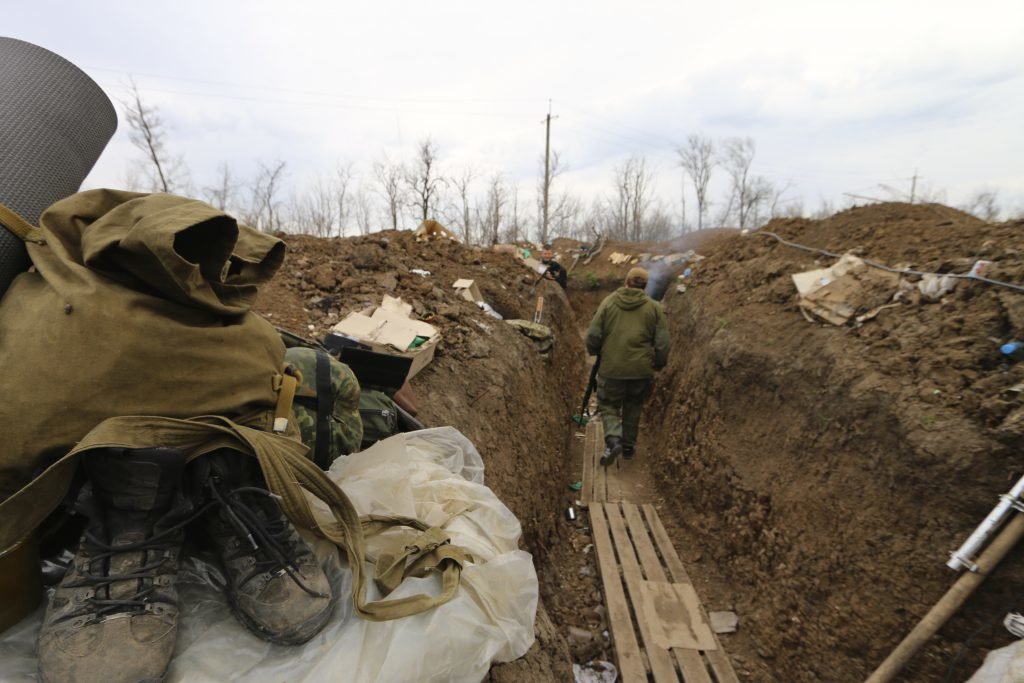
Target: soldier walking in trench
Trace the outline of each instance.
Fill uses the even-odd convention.
[[[649,298],[644,292],[648,278],[647,270],[635,266],[628,272],[624,285],[603,300],[593,318],[586,336],[588,354],[601,356],[597,380],[598,408],[602,418],[606,448],[600,462],[605,466],[611,465],[620,454],[626,460],[634,458],[643,403],[652,391],[654,373],[666,365],[671,344],[665,315],[660,303]]]

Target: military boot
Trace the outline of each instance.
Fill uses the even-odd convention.
[[[163,679],[175,645],[178,613],[176,579],[184,526],[191,508],[179,489],[185,454],[174,448],[132,449],[112,448],[83,454],[82,464],[89,481],[81,491],[75,508],[89,518],[75,557],[61,583],[56,587],[46,611],[37,644],[39,676],[46,683],[125,683],[156,682]]]
[[[203,489],[208,500],[218,503],[201,519],[207,541],[219,556],[226,575],[226,597],[233,612],[241,623],[261,638],[279,644],[301,644],[316,635],[328,621],[334,608],[334,598],[330,584],[309,544],[305,542],[285,516],[271,493],[267,490],[256,459],[230,450],[221,450],[198,459],[190,476],[193,486]]]
[[[606,448],[600,460],[600,464],[603,466],[608,466],[614,463],[617,458],[623,451],[623,447],[619,438],[615,437],[606,437]]]

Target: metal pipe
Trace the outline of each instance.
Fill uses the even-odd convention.
[[[1021,498],[1024,493],[1024,476],[1022,476],[1008,494],[1001,495],[1001,500],[958,550],[951,553],[951,557],[947,564],[949,568],[954,570],[967,569],[971,571],[977,571],[977,566],[971,559],[988,540],[991,535],[1001,526],[1012,509],[1021,509]]]

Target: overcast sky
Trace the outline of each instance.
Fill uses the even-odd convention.
[[[946,202],[955,206],[980,189],[995,189],[1004,208],[1024,210],[1024,3],[1019,0],[859,0],[671,2],[435,0],[431,2],[260,1],[70,2],[0,0],[0,33],[40,45],[74,62],[97,81],[116,103],[125,99],[128,77],[133,76],[146,103],[157,107],[167,127],[167,148],[184,157],[197,187],[212,183],[218,165],[227,162],[238,177],[250,174],[258,161],[284,161],[292,190],[348,161],[369,181],[371,163],[386,153],[395,160],[409,160],[416,142],[429,135],[438,145],[444,171],[454,172],[470,164],[485,176],[500,170],[520,184],[520,201],[532,201],[549,99],[553,115],[552,144],[571,169],[558,182],[586,199],[610,191],[613,168],[636,153],[657,170],[658,196],[678,216],[681,176],[674,147],[696,131],[715,138],[750,135],[758,146],[753,168],[814,210],[824,199],[842,207],[846,193],[886,197],[882,184],[908,192],[916,171],[918,190],[945,192]],[[118,132],[85,185],[124,186],[126,166],[140,154],[130,145],[123,115]]]

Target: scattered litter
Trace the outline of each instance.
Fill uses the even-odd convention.
[[[477,302],[478,307],[482,309],[488,315],[499,320],[503,320],[503,316],[492,308],[488,303],[481,301]]]
[[[955,288],[958,279],[949,275],[941,275],[930,273],[924,275],[917,285],[918,289],[924,297],[930,300],[937,300],[949,293]]]
[[[483,302],[483,297],[479,289],[474,280],[462,278],[455,281],[452,286],[461,297],[466,300],[476,302]]]
[[[571,506],[566,509],[565,514],[566,519],[571,522],[577,520],[577,515],[576,511],[574,507]]]
[[[580,491],[583,485],[582,481],[577,481],[570,484],[569,483],[568,488],[573,491]]]
[[[847,253],[829,268],[813,270],[791,275],[800,297],[799,306],[805,317],[809,314],[834,325],[840,326],[846,324],[860,310],[868,310],[862,319],[869,320],[877,314],[880,305],[887,305],[898,287],[900,275],[868,267],[862,259]]]
[[[687,286],[684,284],[678,284],[676,288],[677,293],[685,293],[687,290]]]
[[[594,635],[591,631],[574,626],[569,626],[568,631],[568,636],[569,640],[583,643],[592,641],[594,639]]]
[[[714,633],[719,634],[733,633],[737,631],[738,623],[738,617],[733,611],[718,611],[708,613],[711,628]]]
[[[414,233],[417,241],[423,241],[447,239],[451,241],[458,242],[458,238],[450,231],[437,221],[428,219],[422,222]]]
[[[618,678],[618,672],[615,666],[611,662],[600,660],[595,660],[582,665],[575,663],[573,665],[573,670],[575,683],[614,683]],[[607,630],[603,633],[607,638]]]
[[[418,275],[422,277],[427,277],[431,275],[430,271],[425,270],[421,269],[411,269],[410,272],[414,274]]]
[[[968,274],[969,277],[983,277],[986,270],[992,265],[992,261],[986,260],[978,260],[973,265]]]
[[[618,252],[614,252],[608,255],[608,260],[615,265],[619,265],[628,261],[633,257],[631,255],[625,254]]]
[[[1007,614],[1003,622],[1006,629],[1013,635],[1018,638],[1024,638],[1024,616],[1019,613],[1014,613],[1012,612]]]
[[[409,379],[414,376],[433,359],[434,353],[441,334],[437,329],[427,323],[411,318],[412,306],[399,299],[384,294],[381,305],[372,309],[369,315],[362,312],[353,312],[331,329],[335,333],[355,339],[379,353],[394,354],[414,358],[409,370]]]
[[[585,554],[589,554],[593,548],[593,544],[591,543],[585,546],[582,551]]]

